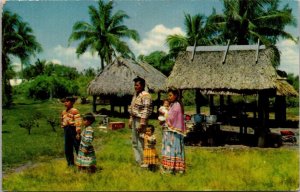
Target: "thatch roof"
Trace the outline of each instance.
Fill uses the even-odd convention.
[[[239,93],[256,93],[262,90],[273,90],[275,91],[278,86],[276,71],[272,64],[274,61],[275,53],[273,49],[260,46],[258,51],[258,46],[230,46],[227,52],[227,46],[204,46],[202,47],[197,47],[193,53],[193,47],[187,47],[188,51],[180,52],[177,58],[172,71],[166,82],[166,87],[175,87],[181,89],[193,89],[197,88],[208,93],[232,94]]]
[[[293,86],[288,83],[285,78],[278,78],[276,82],[276,88],[277,86],[276,95],[285,96],[297,96],[299,95],[297,91],[295,90]]]
[[[165,84],[166,76],[147,63],[138,63],[130,59],[118,58],[107,66],[98,74],[96,78],[89,83],[87,91],[91,95],[118,95],[116,96],[132,95],[134,92],[134,84],[133,79],[139,76],[145,79],[146,83],[146,87],[147,87],[149,91],[157,92],[166,89]]]

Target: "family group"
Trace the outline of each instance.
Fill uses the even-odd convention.
[[[160,161],[155,148],[156,142],[156,138],[154,135],[154,126],[148,124],[148,120],[152,112],[152,101],[151,96],[145,89],[145,79],[138,77],[133,80],[134,82],[135,93],[133,96],[129,109],[130,118],[128,124],[132,131],[132,146],[136,163],[140,166],[152,170],[156,170],[160,164],[162,174],[163,173],[184,173],[186,168],[185,162],[184,143],[184,138],[186,131],[184,121],[184,111],[180,96],[180,92],[176,89],[168,89],[168,99],[164,100],[164,104],[159,109],[160,115],[158,119],[162,128],[162,140],[161,159]],[[68,97],[63,101],[66,109],[62,112],[61,119],[61,123],[64,130],[65,148],[65,154],[68,166],[76,165],[80,171],[83,170],[93,174],[96,170],[96,160],[95,151],[92,144],[94,136],[93,128],[91,126],[95,119],[92,113],[87,113],[82,117],[77,109],[73,107],[76,100],[74,97]],[[73,147],[77,155],[75,160],[73,153]],[[85,129],[81,130],[82,126]]]

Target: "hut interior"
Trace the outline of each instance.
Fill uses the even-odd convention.
[[[241,136],[244,132],[242,128],[246,126],[247,117],[241,114],[245,114],[246,107],[250,107],[254,115],[255,119],[253,127],[257,141],[257,145],[261,147],[266,146],[266,139],[269,132],[269,104],[270,98],[277,97],[276,109],[277,113],[276,117],[280,118],[286,114],[283,112],[285,96],[297,96],[298,93],[286,80],[279,77],[273,65],[276,60],[276,51],[272,48],[266,48],[265,46],[253,45],[230,45],[225,46],[210,46],[188,47],[186,51],[179,53],[172,71],[166,82],[167,87],[175,87],[182,90],[191,89],[195,89],[196,101],[196,113],[200,115],[201,98],[201,94],[207,95],[209,101],[210,111],[210,115],[216,115],[221,108],[222,113],[226,108],[232,117],[233,113],[239,114],[239,123]],[[252,104],[237,106],[238,108],[232,106],[229,98],[233,95],[256,95],[256,102]],[[220,105],[218,109],[214,106],[214,95],[220,95]],[[226,95],[228,99],[226,107],[224,99]],[[223,115],[224,122],[227,117]]]

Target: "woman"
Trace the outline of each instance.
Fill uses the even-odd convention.
[[[184,121],[184,113],[183,106],[180,100],[180,95],[178,90],[174,89],[168,89],[168,97],[170,104],[170,106],[166,121],[167,128],[163,130],[162,153],[162,172],[173,173],[184,173],[185,169],[184,141],[183,140],[186,133]]]

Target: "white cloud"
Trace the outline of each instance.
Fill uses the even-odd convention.
[[[162,24],[158,24],[150,31],[146,33],[146,37],[143,39],[138,43],[132,40],[129,40],[129,44],[132,50],[136,55],[137,56],[141,54],[142,54],[146,55],[154,51],[155,51],[159,50],[168,52],[168,47],[166,46],[165,41],[167,36],[173,34],[179,34],[183,35],[185,34],[181,28],[180,27],[168,28],[166,27]]]
[[[58,45],[52,49],[52,55],[51,53],[52,59],[50,60],[55,62],[53,63],[61,64],[72,67],[74,67],[79,71],[81,71],[85,69],[90,67],[95,68],[95,69],[100,67],[100,59],[96,54],[92,56],[91,52],[87,51],[83,54],[78,57],[77,56],[75,47],[63,47],[62,45]],[[53,55],[55,56],[53,59]]]
[[[277,46],[281,53],[281,58],[280,65],[279,69],[283,70],[289,73],[293,73],[296,75],[300,74],[299,73],[299,45],[295,44],[293,41],[289,40],[283,40],[277,44]]]

